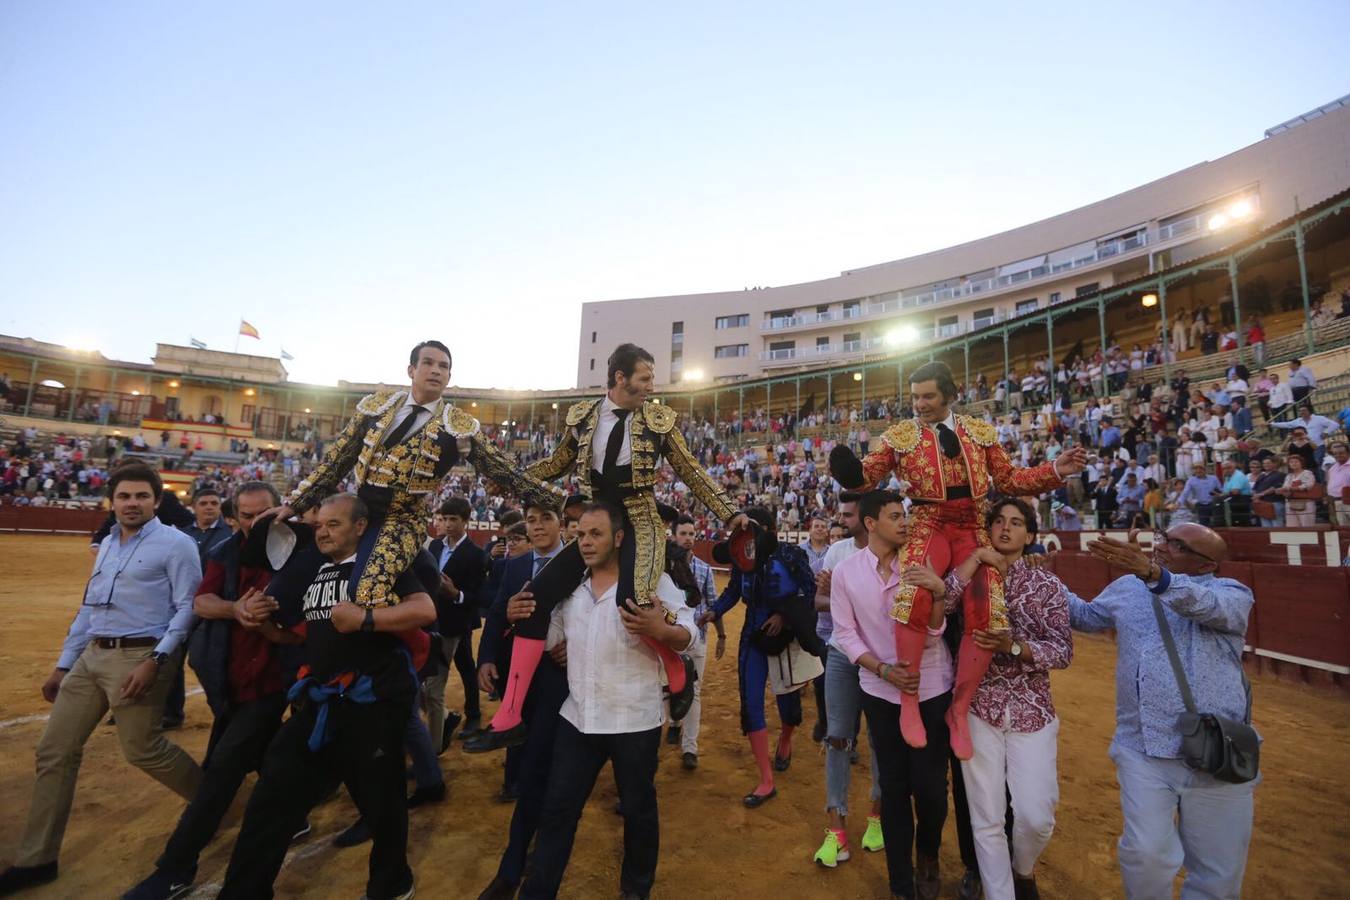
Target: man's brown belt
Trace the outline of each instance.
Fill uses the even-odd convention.
[[[127,649],[148,647],[157,645],[161,639],[153,637],[126,637],[120,638],[99,637],[91,639],[100,649]]]

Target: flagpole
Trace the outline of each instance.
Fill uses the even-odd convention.
[[[241,319],[238,327],[236,333],[236,341],[234,351],[237,355],[241,335],[242,331],[243,320]]]

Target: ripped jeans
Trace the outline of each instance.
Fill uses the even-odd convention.
[[[862,694],[859,682],[858,668],[839,650],[831,644],[827,657],[824,676],[827,715],[826,764],[826,811],[834,810],[841,816],[848,816],[848,798],[851,775],[850,753],[860,725]],[[870,797],[874,803],[880,800],[880,783],[875,748],[872,744]],[[871,745],[870,728],[868,734]]]

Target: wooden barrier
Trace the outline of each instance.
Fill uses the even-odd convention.
[[[81,534],[89,535],[98,530],[109,514],[103,509],[71,509],[59,507],[20,507],[5,505],[0,507],[0,532]]]

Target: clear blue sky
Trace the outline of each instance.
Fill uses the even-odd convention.
[[[1339,2],[984,4],[607,3],[295,2],[156,3],[11,0],[0,5],[0,332],[95,347],[111,357],[147,361],[157,340],[232,349],[241,316],[263,333],[240,348],[273,355],[284,345],[296,381],[402,380],[406,348],[426,335],[444,339],[454,350],[456,385],[562,388],[573,384],[581,301],[804,281],[998,232],[1102,198],[1258,140],[1265,128],[1350,92],[1350,68],[1329,38],[1350,33],[1350,4]]]

